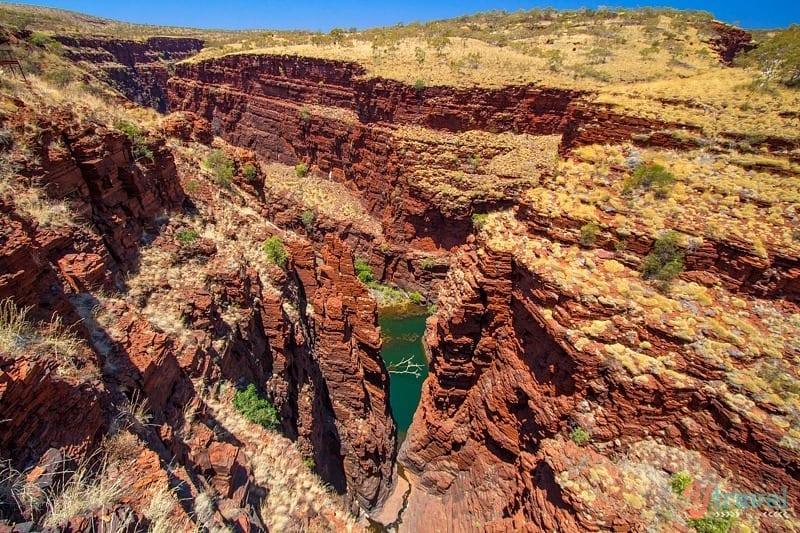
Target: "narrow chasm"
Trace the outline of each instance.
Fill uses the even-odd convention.
[[[426,326],[427,312],[425,308],[416,306],[399,308],[394,307],[383,309],[379,312],[379,323],[381,327],[383,344],[381,355],[390,373],[390,403],[398,433],[398,444],[404,440],[420,400],[422,385],[428,374],[428,366],[422,343],[422,337]]]

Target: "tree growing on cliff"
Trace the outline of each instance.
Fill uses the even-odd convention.
[[[308,209],[301,212],[301,221],[308,234],[309,234],[313,231],[316,218],[316,213],[312,210]]]
[[[211,172],[213,181],[223,187],[228,188],[231,186],[234,169],[233,161],[226,156],[222,150],[214,150],[209,155],[204,162],[204,166]]]
[[[234,407],[246,418],[252,422],[269,429],[275,429],[279,422],[277,411],[268,401],[260,395],[255,385],[251,383],[244,390],[238,391],[234,394],[233,403]]]
[[[638,166],[630,177],[626,179],[623,185],[623,194],[630,194],[633,190],[639,188],[649,190],[653,190],[657,198],[666,198],[669,194],[670,189],[675,180],[675,176],[662,165],[655,163],[649,164],[642,164]]]
[[[279,236],[273,236],[264,243],[263,248],[264,253],[267,255],[268,260],[282,268],[285,268],[288,260],[288,253],[286,252],[284,244]]]
[[[357,276],[363,283],[368,284],[374,281],[374,276],[369,265],[365,260],[361,258],[357,258],[354,262],[354,268]]]
[[[773,80],[777,80],[789,87],[800,87],[800,25],[794,24],[787,29],[774,32],[757,47],[745,55],[737,62],[746,66],[751,66],[760,69],[760,80],[756,83],[765,84]]]
[[[592,247],[596,242],[598,236],[600,232],[600,226],[593,221],[589,221],[580,228],[580,244],[585,247]]]
[[[248,163],[244,165],[242,171],[244,176],[248,181],[253,182],[257,180],[258,176],[258,170],[256,166],[252,163]]]
[[[644,279],[653,280],[659,290],[666,291],[669,287],[669,283],[684,270],[684,254],[680,245],[680,236],[676,231],[672,230],[661,235],[655,242],[652,251],[643,259],[640,269]]]
[[[422,66],[425,61],[426,54],[424,50],[420,47],[416,47],[415,50],[415,59],[420,67],[421,66]]]
[[[154,154],[148,143],[147,138],[142,129],[133,123],[121,120],[115,124],[116,129],[126,134],[131,142],[131,150],[135,160],[146,159],[152,162],[154,158]]]
[[[569,437],[576,445],[581,446],[587,443],[591,440],[591,435],[585,430],[579,426],[576,427],[570,432]]]

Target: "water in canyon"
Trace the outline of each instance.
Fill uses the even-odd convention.
[[[382,329],[383,346],[382,355],[390,374],[390,402],[397,426],[399,443],[403,441],[420,399],[422,384],[428,373],[428,368],[422,344],[422,337],[427,316],[425,308],[421,307],[386,308],[379,313],[379,322]]]

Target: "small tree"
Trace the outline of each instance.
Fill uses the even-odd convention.
[[[581,446],[587,443],[591,440],[591,436],[587,431],[582,428],[578,426],[576,427],[570,432],[569,437],[576,445]]]
[[[194,230],[188,230],[184,229],[177,232],[176,235],[176,239],[180,242],[186,244],[190,243],[194,241],[199,238],[199,233]]]
[[[136,160],[146,159],[152,162],[154,158],[154,153],[150,148],[146,136],[140,127],[134,124],[126,121],[121,120],[114,125],[118,130],[127,135],[131,142],[131,150],[132,154]]]
[[[687,525],[695,529],[699,533],[729,533],[737,523],[737,516],[720,515],[709,514],[697,519],[690,518],[686,520]]]
[[[374,276],[369,265],[365,260],[361,258],[357,258],[354,262],[354,267],[357,276],[363,283],[368,284],[374,281]]]
[[[675,180],[675,176],[662,165],[656,163],[646,164],[642,164],[637,167],[630,178],[625,181],[623,187],[623,193],[627,194],[638,188],[653,189],[657,198],[666,198],[672,185]]]
[[[222,150],[214,150],[209,155],[204,162],[204,166],[211,171],[213,181],[222,187],[229,188],[231,184],[234,170],[234,165],[232,160],[228,158]]]
[[[485,224],[489,214],[478,213],[472,214],[472,224],[475,229],[478,230],[482,229]]]
[[[301,221],[306,230],[306,232],[310,234],[313,230],[314,226],[314,223],[316,219],[316,213],[312,210],[304,210],[301,214]]]
[[[264,243],[263,250],[266,254],[268,259],[273,263],[285,269],[287,263],[288,255],[285,249],[284,243],[282,241],[279,236],[273,236]]]
[[[600,227],[597,223],[590,221],[583,225],[580,229],[580,245],[587,247],[591,247],[595,244],[600,231]]]
[[[302,163],[298,163],[295,167],[295,172],[297,177],[301,178],[306,176],[308,171],[308,168],[306,164]]]
[[[416,46],[415,51],[415,58],[419,66],[422,66],[425,60],[426,55],[425,51],[421,48]]]
[[[800,25],[792,24],[789,28],[777,31],[738,61],[743,64],[759,68],[762,84],[774,80],[778,80],[789,87],[800,85]]]
[[[659,290],[667,290],[670,282],[684,270],[684,254],[680,245],[680,235],[672,230],[661,235],[655,242],[652,251],[643,260],[640,268],[644,279],[654,280]]]
[[[251,163],[244,164],[242,171],[244,176],[247,180],[251,182],[255,181],[258,177],[258,171],[256,166]]]
[[[233,403],[234,407],[246,418],[252,422],[269,429],[275,429],[279,422],[277,411],[268,401],[260,395],[255,385],[251,383],[243,391],[238,391],[234,394]]]
[[[679,496],[682,496],[687,488],[692,484],[693,480],[689,474],[685,472],[676,472],[670,479],[670,485],[674,493]]]

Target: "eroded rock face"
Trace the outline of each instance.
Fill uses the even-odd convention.
[[[710,44],[719,55],[723,63],[731,65],[738,54],[745,53],[756,47],[752,40],[752,34],[746,31],[718,21],[713,21],[710,26],[717,36],[709,40]]]
[[[391,80],[362,80],[363,69],[356,64],[295,57],[241,55],[179,66],[168,84],[171,109],[191,111],[211,122],[214,131],[236,146],[252,149],[262,158],[292,165],[300,161],[355,189],[371,213],[382,222],[388,239],[422,249],[458,247],[472,230],[470,214],[496,208],[497,199],[473,198],[466,208],[454,211],[438,205],[434,193],[415,187],[408,179],[409,168],[402,162],[406,156],[399,153],[391,131],[399,125],[418,125],[449,132],[474,130],[511,131],[544,135],[562,131],[568,118],[567,109],[580,93],[523,86],[499,90],[428,88],[421,91]]]
[[[440,290],[439,312],[430,319],[425,337],[431,372],[424,385],[421,402],[398,458],[411,474],[413,488],[402,526],[410,531],[440,528],[447,531],[546,529],[557,526],[570,531],[636,528],[636,511],[608,501],[589,507],[571,492],[579,481],[566,482],[564,456],[572,456],[571,443],[545,446],[545,441],[564,438],[573,427],[589,428],[593,437],[609,445],[603,455],[655,434],[668,445],[700,451],[717,470],[734,472],[736,484],[757,492],[763,486],[789,487],[790,499],[797,505],[796,455],[791,449],[777,445],[781,432],[773,424],[758,424],[738,414],[710,388],[675,386],[666,376],[631,379],[623,370],[571,345],[557,324],[570,324],[570,317],[604,316],[601,304],[595,310],[517,264],[510,254],[471,246],[463,250]],[[664,331],[637,327],[634,334],[666,351],[680,352],[681,341]],[[714,371],[688,358],[676,366],[705,380],[714,377]],[[587,464],[603,460],[585,451]]]
[[[80,37],[58,35],[55,39],[65,46],[65,56],[74,61],[83,61],[96,67],[101,76],[107,78],[110,84],[132,101],[165,112],[169,109],[165,88],[172,64],[198,53],[203,47],[203,40],[188,38],[150,37],[144,42],[113,39],[102,37]]]
[[[59,374],[60,361],[42,359],[33,354],[14,356],[10,354],[0,354],[0,412],[4,416],[3,429],[0,433],[0,446],[3,458],[13,457],[17,461],[23,463],[31,459],[36,459],[48,449],[53,447],[62,449],[68,457],[80,457],[96,447],[107,429],[102,405],[108,401],[107,392],[99,382],[74,376],[63,376]]]
[[[352,253],[335,237],[329,235],[321,252],[322,262],[317,270],[313,251],[308,244],[290,244],[290,248],[296,282],[290,280],[287,286],[297,297],[288,313],[297,312],[291,323],[275,321],[281,314],[279,301],[268,301],[271,320],[266,326],[274,351],[274,373],[268,386],[274,393],[291,421],[290,434],[295,433],[314,458],[320,475],[338,490],[352,494],[357,502],[368,509],[383,502],[391,487],[396,446],[395,428],[388,402],[388,373],[380,356],[381,345],[376,305],[368,290],[355,276]]]
[[[130,141],[125,135],[98,127],[80,129],[69,114],[58,112],[46,118],[24,110],[15,120],[35,122],[42,131],[37,143],[32,146],[38,164],[24,166],[20,172],[40,188],[48,198],[66,202],[77,223],[93,224],[99,233],[60,222],[44,222],[22,212],[11,203],[0,202],[0,215],[3,219],[2,231],[6,237],[0,245],[0,299],[13,296],[19,306],[34,305],[32,317],[46,319],[56,312],[71,322],[75,316],[65,298],[65,291],[81,292],[91,288],[111,289],[119,283],[121,274],[134,267],[139,248],[148,235],[157,231],[159,217],[180,205],[184,197],[171,153],[161,145],[153,147],[153,160],[140,166],[134,163]]]
[[[463,243],[472,230],[470,215],[509,207],[514,197],[493,198],[475,194],[454,210],[435,192],[413,184],[413,164],[421,155],[407,152],[411,146],[399,147],[394,133],[398,127],[422,127],[441,132],[487,131],[539,135],[561,134],[559,149],[563,154],[581,145],[623,142],[674,149],[696,149],[704,134],[696,126],[632,116],[593,101],[588,93],[528,86],[489,90],[434,87],[418,90],[398,82],[382,79],[363,80],[364,68],[352,63],[298,57],[243,54],[178,65],[174,76],[167,82],[171,109],[192,112],[210,122],[215,133],[237,146],[253,150],[260,158],[293,165],[299,162],[353,188],[373,215],[382,222],[387,240],[420,249],[452,249]],[[785,149],[787,141],[772,137],[763,139],[764,147]],[[677,129],[686,133],[680,136],[669,134]]]

